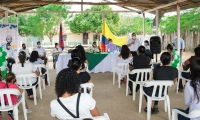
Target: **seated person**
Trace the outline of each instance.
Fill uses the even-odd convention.
[[[25,74],[34,73],[38,76],[40,75],[39,73],[33,65],[32,63],[27,62],[27,63],[25,62],[27,58],[26,57],[26,53],[23,51],[22,50],[19,54],[19,63],[17,63],[13,64],[12,71],[13,73],[18,74]],[[32,89],[26,89],[28,96],[29,99],[33,100],[33,93]],[[38,82],[39,81],[35,78],[33,78],[31,79],[32,85],[36,85]],[[26,84],[29,85],[28,81]]]
[[[89,65],[86,55],[85,48],[84,50],[83,46],[79,45],[75,48],[78,49],[81,55],[81,56],[80,60],[83,61],[85,62],[83,63],[87,63],[85,64]]]
[[[62,50],[59,46],[58,43],[55,43],[55,48],[53,50],[53,54],[52,52],[53,56],[53,67],[55,70],[56,63],[58,59],[59,54],[63,51]]]
[[[167,45],[167,50],[171,55],[172,56],[171,59],[172,57],[171,61],[175,60],[174,59],[174,56],[172,52],[173,50],[173,46],[170,44]]]
[[[79,93],[80,89],[80,85],[81,81],[79,76],[76,71],[69,68],[68,68],[61,70],[58,74],[56,78],[56,83],[55,90],[57,97],[56,99],[51,101],[50,105],[51,111],[51,116],[56,118],[57,119],[62,119],[62,120],[78,118],[89,118],[93,116],[100,116],[100,115],[96,107],[96,102],[89,94],[85,93]]]
[[[97,51],[100,51],[99,47],[98,47],[96,42],[93,42],[92,47],[89,49],[93,49]]]
[[[78,58],[73,58],[71,61],[71,66],[70,64],[71,69],[75,70],[79,75],[81,79],[81,84],[89,82],[92,82],[91,77],[88,72],[82,72],[80,71],[82,64],[81,66],[82,63],[80,59]]]
[[[145,44],[144,45],[146,50],[150,50],[149,41],[147,40],[144,41]]]
[[[147,56],[143,55],[145,54],[145,47],[143,46],[139,46],[137,52],[138,55],[134,57],[133,58],[129,64],[129,68],[131,72],[132,70],[136,69],[149,68],[150,66],[150,60]],[[136,81],[137,74],[129,74],[129,77],[132,81]],[[128,95],[132,95],[132,83],[133,82],[129,81],[129,86],[131,93]],[[138,84],[136,87],[136,92],[138,91],[140,86]]]
[[[116,44],[115,46],[112,42],[112,39],[109,38],[108,41],[108,45],[106,47],[108,52],[114,52],[116,49]]]
[[[184,98],[185,104],[188,108],[186,110],[180,109],[178,109],[186,114],[188,114],[192,111],[196,109],[200,109],[200,92],[199,94],[200,86],[200,80],[199,82],[200,74],[200,60],[198,59],[199,60],[195,59],[197,60],[193,60],[190,65],[191,77],[191,81],[187,82],[185,86]],[[191,119],[189,118],[187,118],[179,114],[178,115],[178,120],[200,120],[200,117]]]
[[[130,50],[127,45],[123,45],[121,49],[120,54],[119,54],[117,59],[117,63],[127,63],[125,62],[129,63],[133,57],[132,58],[132,53],[131,55]],[[121,84],[124,83],[125,85],[126,81],[126,77],[122,75],[121,76],[120,80],[121,78]],[[116,70],[116,72],[118,72],[122,71],[120,67],[119,66]]]
[[[15,83],[16,81],[16,77],[14,73],[10,72],[6,74],[6,83],[1,81],[0,82],[0,89],[13,88],[19,90],[20,93],[23,93],[23,90],[18,87]],[[13,105],[17,104],[18,100],[19,98],[20,100],[20,96],[11,95],[12,104],[15,104]],[[6,118],[9,120],[14,120],[13,114],[13,110],[9,110],[8,113],[8,114]],[[31,113],[32,111],[33,110],[29,109],[27,102],[26,105],[26,113]],[[5,98],[5,102],[8,106],[8,100],[6,96]],[[1,110],[0,113],[0,120],[2,120]],[[0,70],[0,81],[2,77],[1,72]]]
[[[43,64],[43,62],[41,58],[39,58],[39,55],[37,51],[32,51],[29,62],[33,64]],[[44,76],[45,82],[46,87],[48,84],[47,78],[47,74],[45,74]],[[42,74],[44,74],[46,71],[46,69],[44,68],[41,69]],[[38,69],[38,71],[39,71],[39,70]]]
[[[26,53],[27,59],[28,61],[30,54],[29,49],[26,48],[26,44],[24,42],[22,45],[22,49],[19,50],[19,52],[24,51]]]
[[[81,54],[79,50],[77,49],[75,49],[71,51],[71,56],[72,60],[74,58],[79,58],[80,59],[81,58]],[[81,60],[82,64],[81,71],[86,71],[85,65],[83,60],[82,62]],[[71,64],[71,60],[69,60],[68,63],[68,68],[70,68]]]
[[[6,58],[7,62],[7,66],[10,72],[12,70],[12,66],[15,62],[14,57],[14,53],[11,47],[11,45],[12,44],[8,43],[7,42],[5,52],[7,53]]]
[[[174,84],[177,80],[178,75],[178,71],[177,68],[174,68],[170,66],[171,56],[172,55],[168,52],[164,52],[164,54],[163,52],[160,58],[160,60],[162,64],[162,65],[163,66],[159,65],[154,68],[153,75],[153,79],[156,80],[170,80],[174,81]],[[158,107],[158,101],[155,101],[151,111],[154,115],[155,114],[159,112]],[[143,87],[144,92],[148,95],[151,96],[153,91],[153,87]],[[156,94],[158,95],[159,91],[159,89],[157,86]],[[145,108],[145,112],[147,112],[147,108]],[[146,101],[147,101],[147,97],[145,96]]]
[[[196,55],[192,56],[184,62],[182,64],[183,70],[188,70],[190,67],[190,65],[194,60],[199,59],[200,59],[200,47],[198,47],[194,49],[194,52],[195,54]],[[187,79],[191,79],[190,72],[186,73],[188,72],[184,72],[183,71],[182,76]],[[180,79],[179,84],[179,91],[182,92],[184,91],[184,88],[182,83],[182,79]]]
[[[46,55],[46,51],[44,47],[41,47],[41,44],[39,40],[37,43],[37,47],[33,50],[36,51],[37,51],[39,55],[39,59],[40,57],[43,61],[44,59],[44,64],[46,65],[48,59],[47,59]]]

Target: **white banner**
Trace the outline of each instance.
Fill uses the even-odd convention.
[[[1,47],[5,48],[5,44],[9,42],[10,43],[11,43],[12,50],[13,49],[15,49],[19,47],[18,44],[19,46],[18,35],[18,25],[14,24],[0,24],[0,43]]]

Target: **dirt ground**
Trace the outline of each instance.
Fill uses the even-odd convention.
[[[96,100],[98,109],[101,114],[105,113],[109,113],[108,114],[111,120],[146,120],[146,114],[143,109],[146,107],[146,103],[143,97],[142,112],[138,114],[139,100],[139,92],[137,93],[135,102],[132,100],[132,96],[125,96],[125,85],[123,84],[120,89],[119,87],[118,89],[117,84],[113,85],[112,82],[112,73],[108,72],[109,73],[100,73],[96,74],[92,73],[91,75],[93,82],[95,86],[94,87],[93,98]],[[51,100],[56,99],[56,96],[54,90],[55,84],[56,72],[57,71],[52,68],[52,62],[50,62],[50,69],[49,67],[51,86],[47,86],[45,90],[42,90],[43,94],[43,100],[39,99],[39,94],[37,89],[38,102],[38,105],[34,106],[34,104],[32,100],[26,99],[27,102],[29,106],[32,110],[34,112],[27,114],[28,118],[28,120],[55,120],[55,118],[51,117],[50,112],[50,104]],[[184,94],[182,93],[176,93],[176,83],[175,85],[169,88],[169,94],[171,105],[171,109],[174,108],[181,108],[186,109],[186,106],[184,104]],[[164,112],[164,102],[162,101],[160,102],[159,103],[159,108],[160,112],[158,114],[152,115],[151,116],[151,120],[167,120],[168,118],[167,113]],[[183,60],[185,60],[189,58],[194,53],[190,53],[188,52],[183,54]],[[19,114],[19,120],[24,120],[23,115],[21,111]],[[19,109],[22,109],[21,105]],[[5,112],[3,117],[5,118]]]

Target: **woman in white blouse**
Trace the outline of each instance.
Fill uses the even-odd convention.
[[[56,78],[56,84],[55,89],[57,97],[56,99],[51,101],[50,105],[51,111],[51,116],[56,118],[60,120],[72,119],[75,118],[89,118],[94,116],[98,116],[100,115],[96,107],[96,102],[89,94],[85,93],[80,93],[80,85],[81,81],[79,76],[76,71],[70,68],[66,68],[59,72]]]
[[[121,49],[120,54],[119,54],[117,59],[117,63],[130,63],[131,59],[133,58],[131,52],[130,54],[130,50],[127,45],[123,45]],[[121,76],[120,80],[121,78],[121,85],[123,82],[126,83],[126,77],[122,75]],[[119,72],[122,70],[121,66],[120,68],[119,66],[116,71]]]
[[[53,50],[53,54],[52,52],[53,56],[53,66],[55,70],[56,61],[57,62],[59,54],[63,51],[62,50],[59,46],[58,43],[55,43],[55,48]]]
[[[200,109],[200,60],[194,60],[191,64],[190,68],[191,74],[191,81],[187,82],[185,86],[184,94],[185,104],[185,105],[189,108],[185,110],[179,109],[179,110],[187,114],[188,114],[192,111],[196,109]],[[194,118],[190,119],[183,116],[179,114],[178,116],[178,120],[200,120],[200,117],[196,118]]]
[[[18,59],[19,57],[19,63],[13,64],[12,71],[14,73],[17,75],[18,74],[22,74],[35,73],[38,77],[39,75],[39,73],[33,65],[34,64],[29,63],[29,62],[27,63],[25,62],[27,58],[26,55],[27,54],[23,51],[22,50],[19,54]],[[33,93],[32,89],[27,89],[26,92],[27,90],[28,97],[29,99],[33,99]],[[38,80],[36,78],[32,78],[32,85],[33,85],[37,84]]]

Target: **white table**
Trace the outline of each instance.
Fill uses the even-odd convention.
[[[109,54],[98,64],[90,71],[88,72],[91,73],[96,73],[103,72],[101,73],[108,72],[113,72],[113,66],[117,64],[117,61],[118,53],[111,53]],[[67,64],[68,66],[68,62],[71,58],[71,54],[60,54],[58,58],[56,69],[57,74],[63,69],[68,67]]]

